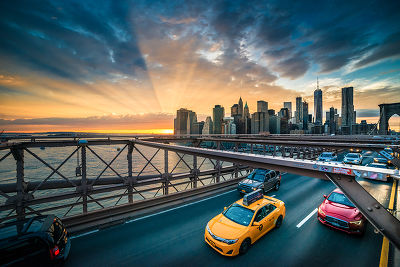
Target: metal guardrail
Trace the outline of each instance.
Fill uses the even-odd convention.
[[[140,199],[149,200],[161,195],[168,195],[173,192],[183,191],[236,178],[248,173],[248,167],[236,165],[230,166],[223,166],[223,162],[195,156],[191,157],[189,162],[184,153],[172,152],[161,149],[152,149],[150,157],[142,151],[143,147],[137,146],[130,140],[94,140],[79,142],[68,140],[33,142],[25,142],[9,145],[10,151],[0,159],[0,163],[7,158],[13,156],[16,164],[16,178],[14,183],[6,184],[0,184],[0,197],[4,200],[0,207],[1,216],[0,223],[12,219],[19,219],[38,214],[55,213],[60,217],[70,216],[72,210],[83,216],[94,210],[110,210],[126,203],[134,204]],[[74,146],[72,153],[66,154],[66,158],[57,166],[53,166],[37,154],[33,148],[38,147],[64,147],[67,146]],[[38,181],[25,181],[25,157],[26,153],[50,170],[50,174]],[[76,155],[80,155],[79,178],[70,178],[61,171],[63,166]],[[109,145],[112,144],[124,144],[110,161],[106,161],[93,147],[100,145]],[[104,167],[97,177],[90,178],[88,174],[87,156],[88,152],[92,154]],[[113,164],[125,150],[126,154],[125,168],[127,172],[123,174],[118,171]],[[133,173],[133,153],[142,159],[143,166],[138,166],[139,173]],[[163,151],[163,160],[160,167],[154,163],[156,155]],[[174,166],[170,166],[169,153],[176,153],[177,161]],[[211,170],[201,166],[207,161],[213,165]],[[149,175],[144,173],[146,168],[153,168],[154,173]],[[103,174],[108,170],[115,176],[107,177]],[[183,165],[184,171],[176,171],[179,164]],[[59,179],[53,179],[56,174]],[[113,200],[112,206],[108,207]],[[78,206],[82,208],[77,211]]]
[[[236,178],[218,183],[208,185],[198,188],[189,189],[181,192],[177,192],[169,195],[165,195],[146,200],[141,200],[125,204],[112,208],[107,208],[87,213],[63,218],[63,222],[67,227],[69,232],[73,234],[83,230],[87,231],[93,228],[100,228],[105,226],[123,223],[130,220],[139,211],[151,208],[152,207],[160,207],[161,205],[170,204],[175,201],[183,201],[190,198],[203,195],[206,193],[211,194],[216,191],[236,185],[240,179],[242,179],[246,176],[242,176]]]
[[[398,171],[349,165],[324,163],[318,163],[314,161],[295,159],[292,154],[285,158],[285,149],[279,150],[283,157],[278,157],[275,149],[270,156],[200,148],[174,145],[145,141],[138,139],[126,140],[92,139],[87,142],[78,146],[67,159],[56,168],[46,162],[29,149],[33,147],[54,147],[77,146],[77,142],[72,140],[29,142],[12,143],[2,147],[11,151],[2,157],[0,161],[12,155],[16,161],[17,173],[15,186],[11,190],[16,190],[16,195],[11,197],[1,190],[0,195],[6,198],[8,203],[0,208],[12,211],[5,218],[22,218],[29,215],[70,207],[70,209],[77,205],[82,206],[81,219],[89,214],[88,203],[96,203],[105,213],[107,208],[101,205],[100,201],[112,198],[119,198],[115,205],[115,209],[122,197],[128,196],[128,204],[134,203],[133,195],[139,195],[143,197],[143,193],[157,190],[154,198],[161,189],[163,195],[169,195],[169,189],[174,188],[177,192],[176,186],[187,184],[186,188],[197,188],[200,183],[204,185],[203,181],[211,179],[211,183],[219,184],[223,178],[222,161],[234,163],[234,168],[229,179],[234,179],[238,177],[241,170],[238,166],[247,166],[255,168],[265,168],[323,179],[330,179],[348,196],[373,225],[400,249],[400,222],[389,213],[371,200],[371,195],[363,189],[354,178],[355,172],[372,171],[377,173],[397,175]],[[52,170],[52,173],[39,184],[29,186],[24,180],[24,153],[28,153]],[[60,194],[53,196],[35,197],[34,193],[47,183],[49,188],[52,186],[46,182],[56,173],[65,180],[62,186],[75,188],[75,191]],[[159,177],[141,181],[138,177],[142,172],[135,177],[132,171],[132,154],[135,149],[145,160],[145,169],[149,164],[157,170]],[[62,165],[76,153],[81,153],[82,163],[82,176],[78,183],[64,176],[59,170]],[[174,185],[170,182],[177,177],[170,174],[174,171],[168,166],[168,153],[176,152],[180,159],[178,163],[183,161],[189,169],[187,180]],[[86,169],[86,154],[88,150],[107,166],[100,175],[93,180],[88,179]],[[110,163],[105,161],[91,149],[91,145],[125,144]],[[112,162],[127,148],[127,160],[128,176],[121,176],[112,166]],[[200,178],[197,161],[199,157],[209,160],[214,166],[211,177]],[[55,207],[38,210],[33,209],[32,205],[54,201],[64,200],[68,198],[78,198],[75,203],[65,204]],[[153,158],[160,150],[164,151],[164,165],[161,171],[152,162]],[[138,145],[155,148],[156,152],[151,158],[147,158],[138,148]],[[124,193],[110,196],[93,197],[94,195],[121,189],[125,189]],[[111,170],[117,175],[109,181],[103,179],[102,174],[107,169]],[[383,144],[358,144],[371,150],[382,149]],[[191,166],[184,160],[183,155],[193,155],[193,161]],[[137,190],[140,185],[153,185],[158,184],[159,186]],[[306,150],[296,150],[297,158],[302,154],[304,159]],[[307,142],[308,146],[317,146],[322,142]],[[123,182],[119,184],[107,184],[115,181],[119,178]],[[338,148],[349,147],[348,144],[336,144]],[[348,180],[351,185],[339,182],[341,180]],[[375,208],[381,211],[377,212],[370,212]],[[102,179],[104,184],[97,184]],[[244,143],[252,141],[239,140]],[[8,216],[15,211],[16,215]],[[335,144],[331,144],[332,148],[335,148]],[[99,211],[98,216],[103,213]],[[396,150],[399,145],[395,145]],[[69,210],[64,216],[68,215]]]

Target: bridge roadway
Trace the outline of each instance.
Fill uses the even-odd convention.
[[[309,178],[304,176],[287,174],[282,177],[281,187],[279,191],[270,191],[267,195],[277,197],[285,202],[287,210],[286,217],[280,229],[274,229],[253,245],[247,254],[233,258],[223,257],[205,244],[203,235],[206,224],[213,217],[222,211],[224,206],[229,205],[241,197],[235,189],[201,201],[174,208],[172,210],[124,224],[72,239],[71,255],[65,266],[211,266],[322,266],[379,266],[382,241],[382,235],[374,233],[373,228],[369,223],[364,237],[351,236],[329,228],[317,222],[315,210],[323,200],[323,194],[328,194],[336,187],[329,181]],[[378,182],[365,180],[360,182],[380,203],[387,207],[390,195],[391,183]],[[314,213],[300,228],[296,226],[311,213]]]

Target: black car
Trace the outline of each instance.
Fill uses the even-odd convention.
[[[281,176],[279,171],[270,170],[266,169],[256,169],[247,176],[248,177],[240,182],[239,183],[237,188],[240,194],[245,194],[254,191],[258,189],[263,189],[264,193],[272,189],[278,190],[280,186]]]
[[[4,224],[0,224],[0,266],[48,266],[63,262],[67,259],[70,248],[70,240],[67,232],[60,219],[53,215],[43,215],[23,220],[11,222]]]

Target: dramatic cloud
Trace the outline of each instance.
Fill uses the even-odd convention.
[[[0,2],[0,28],[2,35],[0,43],[0,102],[2,125],[59,125],[63,123],[80,126],[80,120],[92,122],[86,124],[94,127],[103,120],[109,122],[104,114],[116,114],[122,118],[132,118],[134,127],[152,127],[136,115],[145,113],[157,123],[160,119],[153,114],[174,114],[179,107],[187,107],[201,114],[210,114],[214,104],[223,104],[227,110],[241,97],[249,102],[251,112],[255,110],[257,100],[267,100],[272,108],[279,110],[283,101],[294,101],[295,97],[310,92],[303,86],[313,83],[317,75],[333,80],[336,84],[320,84],[324,89],[324,106],[340,106],[340,87],[374,73],[374,67],[384,74],[388,84],[377,89],[364,86],[355,87],[355,108],[368,109],[384,101],[385,97],[396,99],[398,79],[392,69],[399,69],[400,41],[400,1],[386,1],[384,5],[378,1],[306,1],[296,2],[285,0],[191,1],[107,1],[49,0],[37,1],[17,0]],[[385,67],[375,65],[388,61]],[[66,118],[93,118],[71,120]],[[168,127],[173,128],[172,118]],[[58,120],[60,124],[51,124]]]

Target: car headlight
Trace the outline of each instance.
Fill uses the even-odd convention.
[[[361,225],[363,221],[361,220],[357,220],[359,221],[351,221],[350,224],[359,225]]]
[[[318,213],[324,216],[327,215],[325,213],[321,208],[320,206],[318,209]]]

